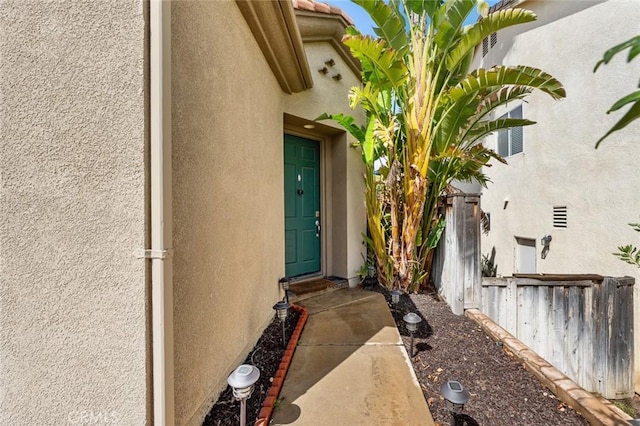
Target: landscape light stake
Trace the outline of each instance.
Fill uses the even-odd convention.
[[[286,348],[285,325],[285,321],[287,317],[288,312],[288,308],[290,307],[289,303],[283,300],[276,303],[273,307],[273,309],[276,310],[277,315],[280,320],[282,324],[282,344],[283,348]]]
[[[232,388],[234,397],[241,402],[240,413],[240,426],[246,426],[246,401],[252,395],[254,385],[260,377],[260,371],[257,367],[247,364],[243,364],[236,368],[227,379],[228,384]]]
[[[403,318],[407,329],[411,335],[411,344],[410,357],[414,356],[413,351],[414,353],[414,333],[417,329],[418,325],[422,320],[418,314],[412,312],[407,314]]]
[[[470,398],[470,394],[463,386],[460,382],[453,380],[449,380],[441,385],[440,390],[442,396],[446,401],[447,407],[451,414],[451,425],[455,426],[455,416],[463,411],[465,405]]]
[[[390,292],[392,302],[394,306],[394,321],[398,322],[397,321],[397,305],[399,302],[400,295],[402,294],[402,291],[398,289],[395,289]]]

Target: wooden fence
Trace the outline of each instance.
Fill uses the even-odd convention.
[[[475,308],[480,310],[481,288],[480,263],[480,194],[454,194],[444,197],[445,219],[445,229],[435,252],[432,270],[432,281],[438,290],[445,299],[455,314],[462,315],[465,309]]]
[[[634,279],[630,277],[618,278],[595,276],[552,276],[538,275],[534,276],[519,275],[508,278],[482,278],[482,312],[508,331],[585,389],[611,399],[627,398],[634,395],[633,376],[634,369],[633,334],[633,291]]]

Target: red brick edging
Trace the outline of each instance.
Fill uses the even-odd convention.
[[[255,426],[267,426],[274,411],[276,401],[279,395],[299,339],[308,317],[308,313],[306,308],[292,304],[291,308],[299,311],[300,315],[295,328],[291,336],[273,380],[256,421]]]

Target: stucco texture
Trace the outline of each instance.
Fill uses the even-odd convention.
[[[226,378],[252,347],[273,314],[272,306],[279,297],[279,278],[284,274],[283,137],[282,92],[235,3],[230,1],[204,2],[185,1],[172,3],[172,89],[173,141],[174,287],[176,424],[199,424],[208,408],[226,384]]]
[[[282,295],[278,281],[284,274],[284,256],[283,133],[292,132],[319,141],[323,158],[323,214],[330,230],[324,230],[325,253],[323,271],[327,274],[353,274],[360,265],[361,235],[365,225],[360,172],[357,152],[350,149],[343,131],[335,129],[324,133],[301,128],[299,119],[313,119],[323,112],[348,112],[347,92],[358,80],[342,62],[344,81],[315,82],[312,91],[289,95],[283,92],[235,2],[231,1],[203,2],[186,1],[172,3],[172,120],[173,206],[175,373],[176,424],[196,425],[200,423],[226,383],[227,376],[247,355],[274,314],[272,306]],[[306,50],[309,62],[327,56],[339,59],[330,46],[321,44]],[[339,246],[334,241],[334,227],[348,231],[349,235]],[[344,255],[340,262],[334,261],[334,249]],[[294,131],[286,117],[299,124]]]
[[[637,272],[611,255],[620,244],[637,241],[637,236],[626,223],[640,220],[640,201],[635,183],[639,179],[637,140],[639,125],[635,123],[609,137],[598,150],[594,149],[595,142],[620,118],[621,114],[606,114],[606,110],[618,99],[634,89],[640,63],[627,64],[622,55],[593,74],[593,67],[607,49],[635,34],[640,15],[636,1],[612,1],[602,3],[580,2],[584,9],[554,20],[548,16],[558,12],[554,7],[558,2],[527,2],[522,5],[536,11],[546,23],[518,34],[498,33],[498,45],[511,44],[506,51],[498,51],[498,57],[487,57],[486,61],[529,65],[543,69],[558,78],[566,87],[567,99],[556,101],[536,92],[523,107],[524,118],[532,119],[539,124],[524,128],[524,153],[507,158],[508,165],[497,164],[486,170],[492,182],[482,196],[482,209],[491,213],[491,231],[483,240],[483,252],[487,252],[495,245],[497,252],[498,274],[509,275],[514,271],[514,236],[536,239],[538,244],[537,272],[570,273],[597,273],[605,275],[631,275]],[[567,206],[568,229],[553,228],[553,206]],[[540,239],[546,235],[553,235],[547,259],[540,258]],[[488,140],[489,145],[495,148],[495,140]],[[505,198],[510,200],[504,209]]]
[[[133,251],[144,246],[145,224],[145,127],[144,34],[145,22],[142,1],[76,2],[15,1],[0,2],[0,195],[0,425],[88,424],[92,422],[135,425],[148,424],[147,304],[144,262],[134,258]]]
[[[362,243],[362,234],[366,232],[366,213],[364,199],[364,167],[362,163],[360,151],[351,147],[351,143],[355,141],[349,134],[342,134],[332,137],[327,143],[327,169],[331,176],[333,187],[328,194],[332,198],[331,208],[326,209],[331,215],[331,229],[333,236],[331,249],[328,254],[332,263],[332,271],[326,271],[349,279],[352,285],[357,283],[357,273],[364,260],[365,247]],[[312,121],[323,113],[335,114],[340,113],[352,116],[359,122],[365,121],[362,109],[351,110],[348,103],[348,92],[353,87],[362,83],[328,41],[305,43],[305,51],[313,79],[313,88],[284,98],[284,111]],[[325,125],[341,129],[338,124],[332,121],[321,121]],[[325,66],[330,71],[325,75],[317,71]],[[336,63],[332,66],[324,64],[331,59]],[[332,78],[340,73],[340,81]],[[321,15],[315,19],[324,19]]]

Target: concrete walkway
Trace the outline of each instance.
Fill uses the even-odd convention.
[[[418,383],[408,355],[383,296],[377,293],[356,289],[343,289],[306,299],[298,303],[308,309],[309,317],[290,365],[271,424],[280,425],[403,425],[435,425]]]

